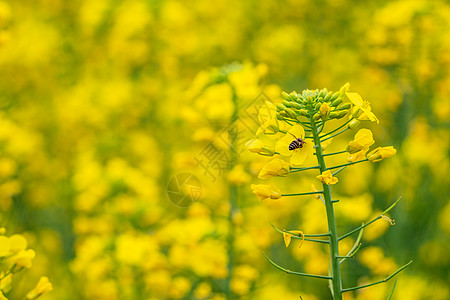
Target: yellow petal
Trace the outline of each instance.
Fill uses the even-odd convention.
[[[285,232],[283,232],[283,236],[286,248],[287,247],[288,247],[291,241],[292,234]]]

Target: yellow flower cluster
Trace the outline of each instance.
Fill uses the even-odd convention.
[[[31,249],[27,249],[28,243],[24,236],[18,234],[14,234],[10,236],[5,236],[5,228],[0,228],[0,256],[1,262],[0,267],[2,268],[0,272],[0,299],[4,300],[8,300],[7,295],[11,292],[13,279],[13,276],[24,269],[30,269],[32,266],[32,262],[36,255],[35,251]],[[26,299],[34,300],[53,289],[52,285],[46,276],[42,276],[35,288],[30,291],[26,296]]]

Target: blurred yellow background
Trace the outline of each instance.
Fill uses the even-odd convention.
[[[255,109],[267,100],[279,103],[281,91],[326,88],[334,91],[347,82],[370,103],[381,124],[366,124],[374,133],[376,145],[394,145],[397,155],[376,165],[366,164],[350,167],[340,174],[336,188],[339,231],[343,233],[380,213],[400,196],[404,197],[390,214],[396,221],[395,227],[381,221],[365,231],[361,252],[343,267],[345,286],[383,278],[412,258],[415,263],[399,275],[394,299],[450,299],[450,183],[449,179],[450,73],[450,4],[446,1],[406,0],[380,1],[254,1],[98,0],[64,1],[60,0],[18,1],[1,0],[0,13],[0,227],[24,235],[37,254],[31,269],[18,274],[8,299],[22,299],[42,275],[47,274],[55,289],[41,299],[261,299],[330,299],[327,282],[284,274],[269,264],[260,252],[265,251],[275,260],[289,269],[326,275],[328,268],[327,247],[305,242],[302,247],[285,247],[281,236],[269,225],[312,233],[326,232],[326,219],[322,203],[313,197],[291,198],[259,202],[250,189],[250,183],[265,183],[256,176],[268,159],[244,151],[243,145],[256,131]],[[312,171],[283,178],[269,179],[271,183],[288,192],[308,191],[315,176]],[[345,295],[347,299],[385,299],[394,281]],[[226,165],[205,165],[212,148],[232,160],[232,171]],[[195,180],[181,191],[173,191],[173,180],[188,181],[182,173],[194,175]],[[354,135],[353,131],[336,140],[335,148],[340,151]],[[174,201],[172,192],[189,196],[192,203]],[[235,129],[239,142],[231,150],[227,141]],[[343,243],[342,251],[351,247],[354,239]]]

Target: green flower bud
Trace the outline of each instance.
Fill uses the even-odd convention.
[[[327,90],[325,89],[323,89],[320,91],[318,96],[324,98],[326,95],[327,94]]]
[[[290,98],[289,94],[283,91],[282,91],[281,95],[283,99],[288,100],[290,100]]]
[[[291,100],[292,100],[296,101],[298,97],[298,95],[296,91],[294,91],[289,94]]]
[[[343,85],[340,89],[339,93],[342,98],[349,89],[350,85],[347,81],[347,83]]]
[[[284,118],[280,113],[277,113],[276,116],[277,119],[281,121],[285,119]]]
[[[326,102],[330,101],[333,94],[333,92],[331,91],[329,91],[324,98],[324,101],[328,101]]]
[[[339,115],[339,113],[335,111],[331,112],[330,111],[329,118],[329,119],[333,119],[338,117]]]
[[[282,104],[276,104],[277,110],[278,111],[284,111],[286,108],[286,106]]]
[[[281,104],[282,103],[285,107],[292,107],[292,103],[286,100],[282,100]]]
[[[312,96],[308,96],[307,99],[307,103],[313,103],[314,101],[314,100]]]
[[[343,98],[338,98],[332,102],[331,105],[334,107],[338,106],[343,100],[341,99]]]
[[[360,124],[360,121],[356,119],[353,119],[353,120],[349,122],[347,126],[351,129],[352,129],[356,127]]]
[[[339,110],[349,109],[351,107],[351,103],[344,103],[340,105],[336,108]]]
[[[293,108],[297,109],[301,109],[303,107],[301,105],[297,103],[293,103]]]
[[[309,115],[308,114],[308,111],[305,109],[300,109],[299,111],[300,115],[305,116]]]
[[[315,113],[313,117],[315,121],[316,119],[316,121],[320,119],[321,117],[322,116],[318,113],[316,113],[316,115]]]
[[[348,110],[341,110],[343,111],[339,111],[337,118],[338,119],[339,119],[345,116],[346,114],[347,116]]]
[[[285,113],[286,111],[287,116],[293,119],[297,118],[296,117],[296,115],[295,111],[289,108],[286,108]]]
[[[336,100],[339,96],[339,92],[336,92],[331,96],[330,101],[332,101]]]

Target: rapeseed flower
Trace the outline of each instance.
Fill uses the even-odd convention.
[[[265,179],[276,176],[284,176],[288,174],[290,169],[289,163],[288,163],[283,160],[279,158],[275,158],[269,162],[263,167],[258,176],[258,178],[263,179]]]
[[[377,162],[382,160],[385,158],[391,157],[395,155],[396,154],[396,150],[393,146],[390,146],[386,147],[379,147],[373,150],[367,154],[367,158],[372,162]]]
[[[354,92],[345,92],[346,95],[353,105],[351,117],[352,116],[360,120],[370,120],[371,122],[375,122],[380,123],[379,122],[378,118],[374,115],[371,109],[370,103],[367,101],[362,99],[362,98],[358,93]]]
[[[321,174],[315,177],[318,179],[323,183],[328,185],[332,185],[337,183],[338,182],[338,178],[333,176],[330,170],[326,170]]]
[[[276,187],[272,185],[267,185],[259,184],[257,185],[253,184],[252,183],[251,188],[253,192],[258,198],[261,203],[262,200],[269,199],[277,199],[281,198],[281,191]]]
[[[293,125],[288,131],[284,137],[280,138],[277,142],[275,146],[275,151],[281,155],[290,157],[290,163],[294,165],[302,165],[306,160],[309,157],[313,154],[313,142],[310,140],[305,140],[305,132],[303,128],[299,125]],[[295,139],[301,139],[304,141],[301,147],[298,147],[292,150],[289,150],[289,146]]]

